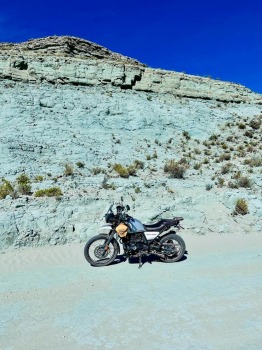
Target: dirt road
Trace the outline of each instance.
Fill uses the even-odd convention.
[[[262,339],[262,291],[262,273],[261,251],[262,235],[193,236],[183,234],[188,251],[187,259],[173,264],[167,264],[156,262],[146,263],[138,270],[138,264],[123,262],[104,268],[92,268],[83,258],[83,244],[74,244],[66,246],[37,248],[10,251],[0,255],[0,350],[91,349],[183,349],[231,349],[261,349]]]

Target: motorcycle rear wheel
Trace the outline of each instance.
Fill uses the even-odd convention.
[[[114,261],[116,257],[118,252],[118,248],[117,241],[113,238],[109,245],[106,247],[105,243],[107,242],[108,236],[104,234],[100,234],[91,238],[86,244],[84,248],[84,253],[85,259],[93,266],[97,266],[95,267],[102,266],[106,266],[110,264]]]
[[[184,255],[186,248],[185,242],[184,241],[181,237],[174,233],[172,233],[165,236],[160,240],[160,244],[162,245],[165,243],[173,243],[175,251],[174,254],[165,254],[165,256],[164,258],[160,258],[160,261],[168,263],[172,263],[180,260]],[[163,248],[164,250],[164,245]]]

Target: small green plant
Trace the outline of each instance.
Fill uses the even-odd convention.
[[[22,173],[24,174],[19,175],[16,179],[18,186],[18,191],[22,194],[26,195],[30,194],[31,190],[31,184],[30,179],[27,174]]]
[[[150,101],[152,101],[152,96],[150,94],[148,97],[147,95],[147,100]]]
[[[237,214],[244,215],[248,214],[249,210],[248,209],[248,204],[245,199],[241,198],[237,200],[235,207],[234,214],[237,215]]]
[[[202,164],[200,163],[195,163],[193,167],[195,170],[199,170],[200,169]]]
[[[64,165],[64,175],[67,176],[72,176],[74,174],[74,170],[72,164],[67,163],[65,164]]]
[[[36,177],[35,175],[34,181],[37,182],[42,182],[44,179],[45,178],[41,175],[37,175]]]
[[[63,195],[62,190],[60,188],[56,187],[51,187],[51,188],[39,190],[34,193],[35,197],[58,197]]]
[[[141,192],[141,189],[138,187],[135,188],[135,193],[137,194]]]
[[[210,141],[214,141],[218,140],[218,135],[216,134],[212,134],[209,138]]]
[[[247,126],[243,123],[239,123],[238,126],[239,129],[245,129],[246,127]]]
[[[100,167],[95,167],[91,169],[91,173],[94,175],[97,175],[101,173],[105,174],[106,172],[106,170]]]
[[[79,161],[77,162],[76,163],[77,167],[80,168],[84,168],[85,164],[83,162]]]
[[[2,183],[0,185],[0,199],[5,199],[8,195],[13,198],[17,197],[15,195],[15,190],[11,183],[4,178],[2,178]]]
[[[219,177],[218,180],[218,187],[223,187],[225,182],[225,179],[221,177]]]
[[[213,188],[213,185],[211,184],[207,184],[206,186],[206,190],[209,191]]]

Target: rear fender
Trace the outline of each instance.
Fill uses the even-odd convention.
[[[173,228],[169,228],[171,229],[165,231],[158,235],[158,237],[162,238],[163,237],[167,235],[168,234],[173,233],[171,234],[176,234],[176,230],[175,232]]]

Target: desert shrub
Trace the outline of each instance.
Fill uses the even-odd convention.
[[[228,136],[226,139],[226,141],[231,142],[232,142],[234,137],[232,136]]]
[[[235,182],[229,181],[228,183],[228,187],[232,189],[236,189],[240,187],[239,186],[237,182]]]
[[[207,192],[208,191],[212,189],[213,187],[213,185],[211,184],[207,184],[206,187]]]
[[[74,170],[72,164],[67,163],[65,164],[64,165],[64,175],[67,176],[72,176],[74,174]]]
[[[237,183],[239,187],[250,188],[252,187],[252,182],[248,177],[244,176],[240,176],[237,181]]]
[[[238,171],[232,176],[232,179],[239,179],[241,177],[241,173],[242,172]]]
[[[135,188],[135,193],[137,194],[141,192],[141,189],[138,187]]]
[[[238,152],[238,156],[243,158],[244,157],[246,156],[246,152],[242,150]]]
[[[254,129],[256,129],[256,130],[260,128],[261,124],[261,118],[257,118],[259,117],[255,118],[254,118],[250,121],[249,126]]]
[[[210,155],[212,154],[211,150],[208,150],[208,149],[204,151],[204,154],[209,156]]]
[[[249,210],[248,209],[248,204],[245,199],[241,198],[237,200],[235,207],[234,214],[237,214],[244,215],[248,214]]]
[[[95,167],[91,169],[91,171],[93,175],[97,175],[101,173],[105,174],[106,173],[105,169],[104,169],[100,167]]]
[[[10,182],[3,178],[2,181],[2,183],[0,185],[0,199],[5,199],[8,195],[12,197],[13,198],[15,198],[15,190],[13,186]]]
[[[61,189],[57,187],[51,187],[53,188],[44,189],[36,191],[34,195],[36,196],[34,197],[55,197],[62,196],[63,194]]]
[[[83,162],[79,161],[77,162],[76,163],[77,167],[80,168],[84,168],[85,164]]]
[[[247,126],[243,123],[239,123],[238,126],[239,129],[245,129],[246,127]]]
[[[129,172],[127,168],[122,165],[118,163],[116,163],[115,165],[114,163],[113,170],[114,170],[118,173],[120,177],[124,178],[128,178],[129,176]]]
[[[44,179],[45,178],[41,175],[37,175],[36,177],[35,175],[34,181],[37,182],[42,182]]]
[[[252,167],[257,167],[262,166],[262,159],[259,157],[255,157],[250,159],[245,159],[244,162],[244,164],[249,165]]]
[[[253,132],[249,130],[246,130],[244,134],[246,136],[250,138],[254,137],[253,136]]]
[[[193,167],[195,170],[199,170],[200,169],[202,164],[200,163],[195,163]]]
[[[110,189],[115,190],[116,188],[115,184],[113,183],[108,183],[108,178],[105,176],[102,182],[102,188],[108,190]]]
[[[18,186],[18,191],[22,194],[27,195],[25,194],[30,194],[31,190],[31,184],[30,179],[27,174],[22,173],[24,174],[19,175],[16,179]]]
[[[225,182],[224,178],[220,177],[218,179],[218,187],[223,187]]]
[[[185,173],[188,168],[188,165],[183,158],[179,161],[172,160],[168,160],[165,164],[164,168],[164,172],[169,173],[172,178],[184,178]]]
[[[232,167],[232,163],[226,163],[226,164],[222,166],[221,170],[221,174],[225,174],[229,173]]]
[[[203,164],[209,164],[209,160],[210,159],[206,158],[203,160]]]
[[[144,164],[142,161],[136,160],[135,159],[134,163],[126,167],[121,164],[117,163],[113,165],[113,170],[114,170],[118,173],[120,177],[124,178],[128,178],[130,176],[136,176],[137,171],[138,169],[142,169],[144,168]]]
[[[209,140],[213,141],[218,140],[218,135],[216,134],[212,134],[209,138]]]
[[[187,131],[183,131],[183,133],[182,133],[184,137],[188,140],[191,138],[188,132]]]
[[[226,160],[227,161],[231,159],[231,157],[229,153],[224,153],[220,155],[219,160],[219,161],[223,161]]]
[[[194,148],[194,150],[195,154],[196,154],[200,155],[201,153],[201,152],[198,148]]]
[[[227,149],[228,147],[229,146],[225,143],[224,143],[220,146],[224,149]]]
[[[135,176],[136,174],[137,169],[134,164],[131,164],[131,165],[127,167],[127,169],[129,176]]]
[[[134,159],[134,165],[136,168],[137,169],[144,169],[144,162],[136,159],[135,161]]]

